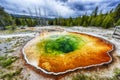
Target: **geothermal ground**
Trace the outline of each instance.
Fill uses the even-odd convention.
[[[120,80],[120,44],[120,40],[112,38],[112,35],[114,31],[114,28],[108,29],[104,29],[93,27],[86,28],[84,27],[72,27],[66,28],[47,26],[49,27],[37,27],[33,28],[19,29],[15,31],[11,32],[7,31],[0,31],[0,56],[3,56],[1,57],[0,58],[0,80]],[[103,66],[86,69],[81,70],[77,70],[74,72],[72,72],[62,75],[55,76],[51,75],[47,75],[41,72],[26,64],[26,63],[22,55],[21,50],[23,46],[24,46],[26,42],[30,40],[36,36],[39,35],[40,32],[47,31],[45,30],[50,31],[60,31],[64,30],[69,31],[73,31],[86,33],[100,37],[101,37],[109,41],[115,45],[115,51],[112,53],[111,54],[113,58],[113,59],[112,63]],[[7,65],[3,65],[4,62]],[[13,60],[14,56],[16,58]]]

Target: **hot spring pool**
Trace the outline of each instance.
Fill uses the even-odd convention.
[[[101,38],[93,36],[88,34],[73,32],[67,32],[63,31],[65,32],[53,32],[43,33],[39,36],[36,37],[27,43],[23,48],[23,53],[24,57],[28,64],[32,65],[33,66],[38,69],[42,70],[44,73],[48,74],[52,74],[56,75],[66,73],[70,71],[73,71],[77,69],[88,68],[88,67],[97,66],[110,63],[112,60],[112,59],[109,53],[113,50],[113,44]]]

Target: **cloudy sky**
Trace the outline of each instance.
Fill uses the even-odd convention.
[[[14,14],[26,14],[28,15],[30,13],[35,15],[36,13],[41,15],[44,16],[46,15],[50,17],[59,15],[59,16],[66,17],[72,16],[73,17],[79,16],[85,14],[85,13],[90,14],[91,14],[91,13],[95,8],[97,6],[99,7],[99,11],[103,10],[101,11],[104,13],[105,13],[116,7],[120,2],[120,0],[0,0],[0,6],[4,7],[7,12]]]

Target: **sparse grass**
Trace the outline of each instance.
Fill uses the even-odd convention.
[[[3,79],[8,80],[14,80],[12,78],[15,76],[19,75],[21,72],[23,68],[18,69],[17,71],[13,72],[11,72],[4,74],[0,76],[0,79],[2,79],[5,80]]]
[[[23,68],[17,68],[17,70],[14,70],[13,68],[15,67],[10,65],[15,62],[18,58],[19,57],[14,56],[10,56],[6,55],[4,56],[0,56],[0,64],[1,68],[0,73],[0,80],[13,80],[14,77],[20,74]],[[13,69],[13,71],[11,70]]]
[[[115,76],[116,75],[120,75],[120,68],[116,68],[114,71]]]
[[[11,34],[16,32],[18,30],[0,30],[0,33],[3,34]]]
[[[101,77],[93,75],[94,76],[90,76],[83,74],[78,74],[74,76],[73,76],[72,80],[120,80],[120,79],[119,79],[115,77],[112,78],[108,77]]]
[[[4,48],[7,49],[6,45]]]
[[[0,33],[5,34],[10,34],[15,32],[11,30],[10,30],[0,30]]]
[[[11,53],[15,51],[16,50],[9,50],[4,53]]]
[[[21,75],[21,72],[23,68],[20,67],[15,65],[11,65],[19,58],[15,56],[8,56],[7,54],[4,56],[0,56],[0,67],[1,65],[0,70],[0,80],[23,80],[24,77]]]
[[[5,54],[10,54],[10,55],[15,51],[16,51],[17,48],[21,46],[24,42],[31,38],[32,37],[27,36],[23,37],[19,36],[21,37],[17,36],[18,37],[14,36],[16,37],[6,38],[0,38],[0,48],[1,46],[0,51],[1,49],[0,56],[0,80],[30,80],[29,78],[30,74],[26,76],[25,75],[21,73],[23,65],[22,66],[20,62],[18,65],[15,61],[17,60],[19,63],[18,57],[14,56],[7,56],[9,55],[2,56]],[[22,30],[21,32],[20,31],[17,32],[17,31],[9,33],[9,31],[7,32],[8,31],[3,32],[5,31],[0,31],[1,36],[2,35],[7,34],[13,34],[13,35],[17,33],[18,35],[20,33],[21,34],[22,31],[24,33],[31,32],[29,31]]]
[[[78,74],[71,79],[73,80],[90,80],[88,77],[88,76],[82,74]]]
[[[24,42],[17,41],[12,47],[12,48],[16,48],[22,45],[23,43]]]
[[[35,31],[29,30],[21,30],[21,32],[33,32]]]
[[[12,40],[12,38],[8,38],[4,41],[7,42],[11,42]]]
[[[114,75],[112,80],[120,80],[120,68],[116,68],[115,70],[114,68]]]
[[[18,57],[6,56],[0,56],[0,66],[5,67],[9,66],[18,59]]]
[[[27,32],[32,33],[30,32],[34,32],[36,31],[22,29],[17,29],[15,30],[0,30],[0,34],[3,34],[1,35],[6,34],[13,34],[18,33],[16,34],[22,33],[26,33]]]

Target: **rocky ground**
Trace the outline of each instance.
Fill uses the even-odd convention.
[[[104,29],[93,27],[87,27],[89,28],[81,27],[71,27],[67,28],[55,27],[47,26],[49,27],[41,27],[31,28],[27,28],[23,30],[20,29],[13,32],[9,33],[5,31],[0,31],[0,80],[59,80],[57,79],[62,80],[120,80],[119,76],[120,74],[120,40],[112,38],[112,35],[114,31],[114,28],[108,29]],[[32,67],[28,66],[24,60],[22,55],[21,52],[22,47],[24,46],[26,42],[33,38],[41,32],[46,31],[62,31],[64,30],[69,31],[73,31],[85,33],[100,37],[101,37],[109,41],[114,44],[116,48],[114,52],[111,54],[113,57],[113,62],[103,67],[92,68],[85,70],[80,70],[63,75],[57,76],[50,75],[46,75],[40,72]],[[2,65],[5,64],[7,65]]]

